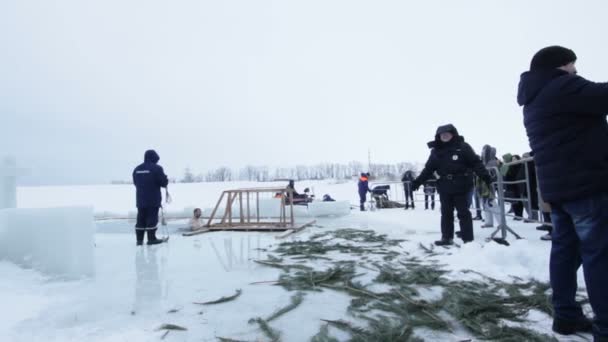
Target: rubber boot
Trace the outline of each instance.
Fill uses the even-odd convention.
[[[147,237],[148,239],[147,244],[150,245],[154,245],[159,244],[165,242],[165,241],[161,239],[157,239],[156,234],[156,230],[158,229],[149,229],[151,230],[147,230]]]

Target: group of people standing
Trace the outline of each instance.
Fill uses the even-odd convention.
[[[436,132],[435,139],[428,144],[431,153],[420,175],[406,186],[406,198],[435,174],[439,177],[436,182],[441,204],[441,239],[434,243],[441,246],[454,244],[454,208],[458,215],[462,240],[466,243],[473,240],[472,217],[470,210],[472,194],[476,188],[488,221],[496,215],[493,182],[497,175],[492,175],[488,169],[499,172],[508,183],[522,179],[522,170],[528,169],[527,179],[537,180],[542,202],[536,194],[536,184],[525,183],[511,183],[506,185],[506,198],[531,197],[529,208],[538,211],[540,203],[546,203],[550,209],[540,208],[546,222],[551,222],[550,237],[552,244],[549,269],[554,313],[552,330],[560,334],[568,335],[584,332],[593,333],[594,342],[608,342],[608,235],[608,83],[595,83],[578,76],[575,64],[577,57],[572,50],[558,46],[550,46],[537,52],[532,59],[529,70],[521,75],[517,100],[523,108],[524,124],[535,160],[527,165],[523,162],[502,166],[496,155],[496,150],[489,146],[484,147],[481,158],[475,154],[453,125],[440,126]],[[586,317],[577,299],[577,271],[582,265],[590,304],[595,315],[593,319]],[[513,212],[516,219],[523,220],[524,202],[511,200]],[[504,159],[506,165],[519,157],[506,155]],[[360,181],[360,196],[368,185],[362,186]]]

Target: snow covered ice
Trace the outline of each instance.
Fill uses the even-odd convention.
[[[158,236],[173,235],[167,245],[136,247],[132,221],[125,220],[113,221],[97,222],[92,259],[93,275],[84,279],[68,280],[52,276],[35,268],[19,267],[24,263],[5,258],[0,263],[0,336],[2,341],[158,341],[164,332],[155,330],[163,324],[168,323],[186,327],[188,331],[170,331],[165,341],[215,341],[217,336],[250,341],[265,338],[258,326],[247,323],[251,318],[269,315],[289,301],[293,294],[269,282],[278,280],[281,270],[257,264],[253,261],[267,259],[267,252],[281,243],[275,237],[278,233],[240,232],[220,232],[184,237],[175,232],[185,226],[185,220],[169,221],[169,227],[159,229]],[[548,264],[550,244],[539,240],[540,233],[534,229],[535,225],[509,221],[509,225],[527,239],[519,240],[509,239],[510,247],[483,241],[493,230],[479,228],[480,223],[475,223],[476,242],[456,248],[434,250],[439,254],[433,258],[450,271],[446,276],[455,279],[479,278],[474,274],[460,272],[464,270],[473,270],[503,281],[513,281],[514,277],[548,282]],[[317,224],[286,241],[306,240],[315,234],[341,228],[370,229],[395,239],[406,239],[398,246],[404,253],[424,260],[429,258],[418,245],[428,246],[439,237],[439,211],[391,209],[371,212],[353,211],[350,215],[317,219]],[[103,186],[18,188],[19,206],[24,208],[81,205],[92,205],[97,213],[106,212],[124,216],[133,209],[134,189],[128,185]],[[352,320],[347,311],[351,298],[343,293],[325,289],[318,292],[308,293],[299,307],[274,321],[272,325],[280,330],[284,341],[307,341],[319,331],[321,319]],[[223,188],[250,187],[256,184],[251,182],[231,184],[210,183],[170,185],[174,202],[166,208],[166,212],[189,213],[193,207],[209,208],[214,206]],[[321,193],[329,193],[335,199],[358,203],[356,184],[352,182],[338,184],[324,182],[300,182],[301,186],[314,186]],[[550,333],[551,318],[545,314],[533,310],[526,324],[536,331]],[[454,341],[472,338],[461,330],[449,336],[422,329],[417,335],[428,341]],[[238,288],[243,294],[236,300],[218,305],[202,306],[193,303],[207,301],[234,294]],[[422,297],[434,298],[441,295],[441,288],[430,288],[420,293]],[[41,209],[31,209],[32,220],[20,218],[19,224],[36,223]],[[347,333],[332,329],[331,334],[340,340],[348,339]],[[59,213],[52,225],[71,224],[60,220]],[[81,222],[93,214],[90,208],[86,215],[83,208]],[[365,282],[374,278],[369,273],[360,279]]]

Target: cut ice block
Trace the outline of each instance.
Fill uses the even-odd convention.
[[[93,209],[89,207],[65,207],[63,208],[20,209],[0,209],[0,259],[11,261],[19,265],[33,268],[49,275],[72,278],[94,275],[94,236],[95,226],[93,218]]]
[[[0,209],[9,208],[17,208],[16,192],[17,188],[16,177],[17,176],[16,159],[13,157],[5,157],[0,164]]]

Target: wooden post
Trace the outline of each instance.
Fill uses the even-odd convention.
[[[232,206],[236,198],[237,194],[235,193],[232,194],[232,199],[229,203],[229,208],[228,212],[229,212],[228,220],[229,226],[232,226]]]
[[[221,195],[214,209],[211,214],[206,226],[208,227],[211,226],[213,220],[218,209],[225,194],[225,190]]]
[[[293,198],[293,191],[291,188],[289,192],[290,200],[290,223],[293,228],[294,225],[294,215]]]
[[[244,219],[243,204],[243,193],[241,192],[239,192],[239,206],[240,210],[239,214],[240,218],[240,223],[244,223]]]
[[[227,200],[225,209],[223,217],[221,221],[221,224],[224,224],[229,213],[229,209],[231,200],[232,193],[229,191],[227,191]]]
[[[250,192],[248,191],[246,192],[247,200],[246,198],[247,204],[247,223],[250,223]]]
[[[259,193],[260,192],[256,191],[256,203],[257,219],[256,223],[259,223],[260,221],[260,208],[259,197]]]

